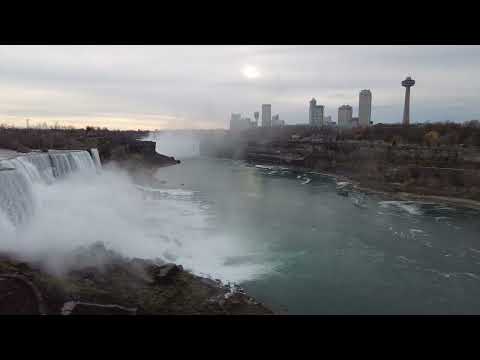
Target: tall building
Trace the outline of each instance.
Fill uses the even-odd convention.
[[[262,104],[262,127],[271,127],[271,104]]]
[[[341,127],[346,128],[350,128],[352,124],[352,107],[349,105],[343,105],[339,107],[338,112],[338,126]]]
[[[366,127],[366,126],[370,126],[371,116],[371,111],[372,95],[370,90],[366,89],[360,91],[359,98],[359,114],[358,118],[359,126]]]
[[[316,127],[325,125],[324,124],[324,106],[322,105],[317,105],[316,99],[312,98],[310,102],[309,111],[309,122],[310,126]]]
[[[257,110],[255,113],[254,111],[254,115],[255,121],[254,127],[258,127],[259,113]]]
[[[410,122],[410,88],[415,85],[415,81],[410,77],[408,77],[400,83],[400,84],[406,88],[405,95],[404,113],[403,118],[403,125],[405,126],[409,126]]]

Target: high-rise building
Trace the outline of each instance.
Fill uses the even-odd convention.
[[[343,105],[339,107],[338,112],[338,126],[341,127],[346,128],[350,128],[352,124],[352,107],[349,105]]]
[[[271,127],[271,104],[262,104],[262,127]]]
[[[309,122],[310,126],[316,127],[323,126],[324,124],[324,106],[322,105],[317,105],[316,99],[312,98],[310,102],[309,111]]]
[[[372,95],[370,90],[366,89],[360,91],[359,98],[359,117],[358,115],[359,126],[366,127],[366,126],[370,126],[371,116],[371,111]]]
[[[259,113],[257,110],[255,113],[254,111],[254,116],[255,120],[254,127],[258,127]]]

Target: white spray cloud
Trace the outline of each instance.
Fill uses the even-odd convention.
[[[180,132],[176,131],[166,132],[153,132],[144,140],[156,141],[156,152],[169,156],[173,156],[178,159],[182,159],[195,157],[199,155],[199,139],[194,133],[183,131]]]
[[[159,258],[165,261],[178,263],[197,274],[209,276],[226,281],[240,282],[253,279],[271,271],[271,265],[258,263],[228,264],[228,259],[255,254],[256,249],[245,242],[230,235],[216,233],[210,228],[209,215],[192,198],[194,193],[189,191],[164,190],[147,197],[148,192],[142,191],[134,184],[126,173],[114,167],[106,167],[99,176],[91,174],[87,177],[80,173],[58,181],[50,185],[32,184],[36,207],[33,218],[27,223],[15,229],[7,220],[5,216],[0,216],[0,250],[17,253],[29,259],[40,260],[46,263],[52,271],[60,272],[69,267],[69,253],[81,246],[89,246],[101,240],[110,249],[118,252],[125,256],[153,259]]]

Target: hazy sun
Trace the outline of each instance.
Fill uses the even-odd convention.
[[[260,76],[260,72],[259,71],[256,67],[248,65],[244,67],[242,71],[243,74],[246,78],[251,79],[256,78]]]

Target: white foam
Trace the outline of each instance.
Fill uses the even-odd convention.
[[[194,195],[195,191],[180,189],[167,189],[153,188],[136,185],[137,188],[143,191],[148,192],[164,194],[174,196],[192,196]]]
[[[412,202],[406,201],[382,201],[378,203],[381,207],[385,208],[394,206],[398,208],[403,210],[412,215],[422,215],[422,211]]]

